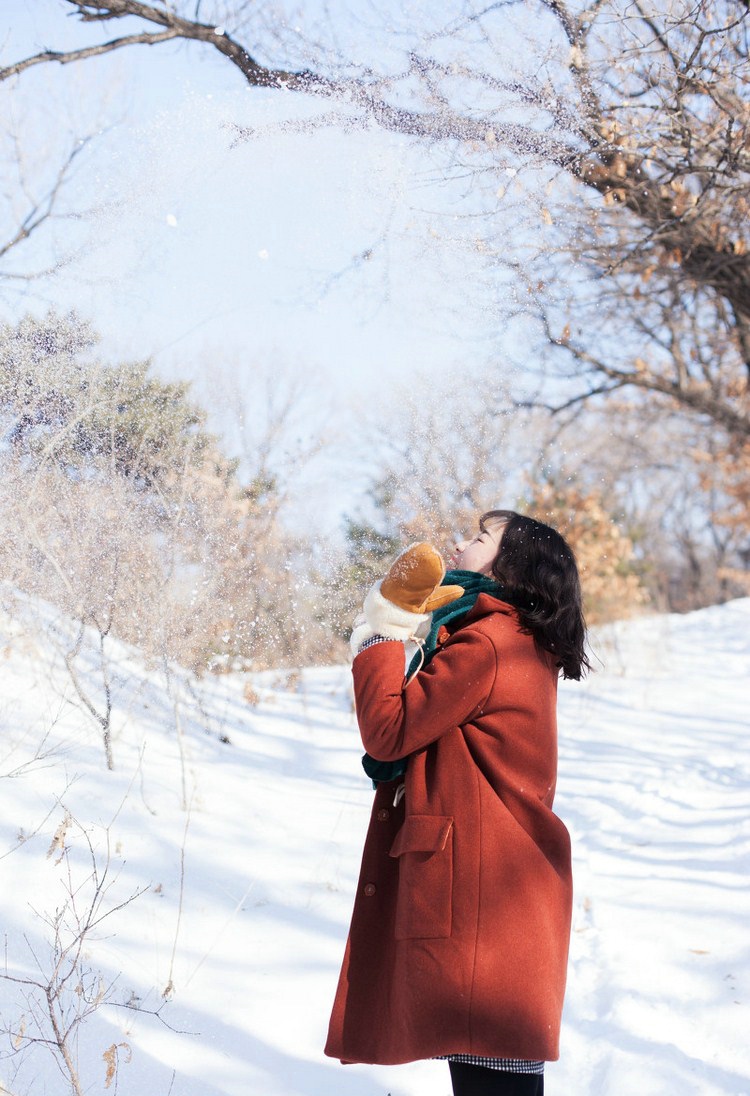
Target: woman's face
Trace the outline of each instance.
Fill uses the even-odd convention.
[[[462,541],[457,543],[450,558],[450,568],[472,571],[485,575],[490,575],[493,564],[497,556],[505,525],[503,521],[490,522],[471,540]]]

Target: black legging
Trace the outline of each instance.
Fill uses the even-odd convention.
[[[543,1074],[523,1074],[494,1069],[483,1066],[451,1061],[449,1064],[454,1096],[543,1096],[544,1086]]]

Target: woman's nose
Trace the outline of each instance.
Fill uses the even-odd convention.
[[[461,541],[456,541],[454,545],[454,552],[463,552],[467,544],[466,539]]]

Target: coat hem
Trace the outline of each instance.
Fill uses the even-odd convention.
[[[454,1041],[449,1050],[443,1046],[404,1057],[400,1055],[392,1056],[375,1054],[363,1056],[343,1057],[338,1053],[326,1048],[324,1052],[325,1056],[337,1060],[343,1065],[365,1065],[392,1066],[405,1065],[414,1062],[448,1058],[457,1055],[470,1055],[476,1057],[485,1057],[489,1059],[515,1059],[531,1061],[554,1062],[559,1059],[559,1053],[548,1047],[544,1053],[534,1053],[531,1049],[520,1052],[516,1049],[494,1047],[490,1050],[472,1048],[471,1050],[457,1048]]]

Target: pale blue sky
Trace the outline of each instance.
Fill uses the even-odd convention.
[[[63,222],[44,238],[46,251],[17,252],[18,266],[78,247],[80,252],[52,279],[31,283],[27,294],[4,292],[0,305],[10,319],[30,310],[75,308],[101,331],[105,353],[122,358],[151,356],[165,374],[208,381],[208,389],[221,392],[228,379],[251,394],[256,376],[280,363],[301,370],[317,393],[323,418],[348,415],[350,402],[373,404],[390,385],[428,368],[435,379],[459,375],[499,346],[491,293],[477,290],[486,273],[481,252],[474,247],[471,222],[451,214],[451,184],[435,189],[441,170],[439,157],[395,135],[374,130],[344,135],[332,129],[285,135],[274,128],[283,117],[305,118],[318,109],[301,98],[248,88],[231,65],[197,43],[130,49],[75,65],[38,67],[2,90],[18,124],[25,129],[31,111],[41,156],[52,162],[60,140],[35,113],[44,102],[46,115],[78,134],[103,129],[84,153],[66,197],[73,208],[100,210],[80,223]],[[80,44],[86,35],[102,35],[101,28],[80,27],[59,0],[4,0],[3,11],[11,14],[11,31],[1,40],[0,64],[39,50]],[[232,124],[266,130],[265,135],[232,147]],[[371,249],[369,261],[356,258]]]

